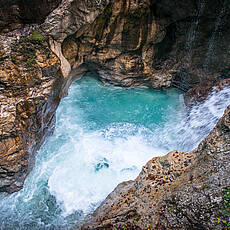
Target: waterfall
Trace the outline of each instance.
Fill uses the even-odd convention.
[[[225,0],[217,18],[216,23],[215,21],[215,26],[211,37],[208,43],[208,48],[205,56],[205,60],[203,65],[203,69],[206,74],[208,73],[208,69],[210,65],[210,63],[215,52],[215,43],[219,28],[221,25],[222,19],[224,15],[226,7],[226,4],[228,0]]]
[[[95,209],[116,186],[120,182],[133,179],[139,174],[143,165],[154,156],[159,156],[175,149],[186,152],[197,146],[200,141],[209,133],[223,113],[230,101],[230,88],[226,87],[221,91],[213,91],[206,101],[191,108],[189,115],[184,103],[182,93],[176,89],[170,89],[162,91],[155,91],[145,88],[125,89],[104,85],[92,78],[84,78],[71,85],[68,98],[63,98],[57,111],[57,121],[54,133],[47,141],[37,154],[35,167],[26,180],[23,189],[16,193],[9,195],[0,194],[0,230],[58,230],[63,229],[67,230],[76,229],[88,213]]]
[[[204,11],[205,5],[205,0],[200,0],[198,10],[196,11],[196,15],[189,29],[187,36],[186,45],[186,49],[188,52],[188,68],[191,64],[191,60],[193,53],[192,49],[193,43],[196,37],[197,28],[200,21],[200,17],[201,17]]]

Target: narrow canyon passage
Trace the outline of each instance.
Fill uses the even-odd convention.
[[[58,109],[57,114],[56,128],[54,134],[46,142],[37,154],[35,167],[26,180],[24,188],[20,191],[11,195],[0,195],[0,229],[14,230],[19,229],[70,229],[81,224],[87,214],[94,210],[119,183],[126,180],[135,179],[144,164],[153,157],[165,154],[171,150],[190,151],[209,133],[223,113],[230,101],[230,88],[226,88],[217,93],[213,92],[204,103],[193,107],[188,111],[184,104],[182,92],[175,89],[169,89],[162,91],[156,91],[145,88],[125,89],[104,85],[93,78],[84,78],[73,83],[69,91],[69,96],[63,99]]]

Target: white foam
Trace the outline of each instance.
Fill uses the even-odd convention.
[[[202,103],[200,103],[192,107],[190,110],[186,111],[186,108],[179,113],[176,120],[172,117],[169,122],[163,128],[161,127],[154,132],[159,134],[159,141],[162,147],[166,148],[169,150],[176,149],[182,151],[190,151],[198,145],[202,139],[206,137],[216,124],[218,120],[223,114],[225,110],[230,103],[230,87],[226,87],[222,90],[217,92],[215,87],[206,100]]]
[[[51,176],[49,180],[49,184],[50,192],[55,195],[56,199],[64,205],[66,216],[75,210],[81,210],[87,214],[90,210],[101,201],[115,188],[117,184],[125,180],[134,179],[140,171],[142,166],[155,155],[160,155],[166,153],[155,148],[144,141],[142,136],[138,135],[127,135],[124,137],[111,137],[110,134],[114,132],[114,126],[106,130],[106,136],[104,130],[90,133],[83,133],[82,136],[70,139],[61,150],[66,157],[64,161],[60,163]],[[108,167],[103,166],[97,172],[96,170],[97,164],[108,164]]]
[[[88,122],[89,111],[93,113],[97,106],[96,101],[88,111],[86,108],[97,93],[97,89],[93,89],[95,82],[91,82],[90,90],[94,90],[87,99],[88,81],[84,84],[75,84],[71,86],[71,97],[64,98],[57,112],[58,119],[54,134],[41,149],[37,155],[35,167],[26,180],[22,190],[9,196],[1,195],[0,204],[0,229],[23,229],[27,230],[34,229],[71,229],[72,226],[76,226],[83,217],[82,212],[86,214],[96,208],[103,199],[122,181],[133,179],[138,175],[142,167],[151,157],[162,155],[174,149],[189,151],[196,146],[209,133],[223,113],[230,101],[230,88],[226,88],[218,93],[214,91],[205,102],[194,107],[188,112],[183,104],[183,100],[178,103],[178,98],[172,90],[167,93],[174,98],[168,105],[163,106],[155,104],[151,105],[152,100],[162,101],[161,94],[152,95],[151,100],[144,100],[136,98],[138,102],[147,104],[137,111],[143,111],[143,117],[139,116],[136,123],[135,117],[131,117],[133,122],[118,122],[127,105],[133,106],[129,103],[124,104],[122,108],[115,106],[112,116],[116,109],[120,109],[119,119],[115,119],[114,123],[92,124],[93,120],[91,116]],[[111,95],[97,96],[98,100],[105,100],[114,95],[113,102],[116,103],[116,91],[113,87]],[[126,98],[119,98],[119,103],[125,103]],[[105,110],[100,109],[95,113],[100,119],[100,112]],[[159,110],[159,119],[153,119]],[[142,121],[148,128],[141,126]],[[150,96],[145,91],[144,97]],[[111,107],[104,111],[110,112]],[[133,95],[128,95],[130,101]],[[133,110],[128,110],[131,114]],[[132,93],[133,91],[126,91]]]
[[[68,135],[68,139],[65,144],[61,147],[57,155],[62,156],[55,169],[52,173],[49,179],[49,188],[51,193],[56,197],[57,201],[63,204],[64,208],[64,215],[68,215],[75,210],[81,210],[85,213],[92,211],[116,186],[119,183],[126,180],[134,179],[140,171],[142,166],[152,157],[164,154],[171,150],[176,149],[183,151],[189,151],[199,143],[201,139],[205,137],[215,125],[219,117],[223,114],[224,110],[230,102],[230,89],[226,88],[218,93],[214,91],[205,102],[192,108],[188,115],[183,107],[175,119],[171,113],[172,118],[164,127],[151,131],[143,127],[136,127],[135,125],[126,123],[120,124],[112,124],[105,129],[91,132],[82,129],[77,125],[73,125],[73,120],[63,119],[65,121],[61,127],[61,132],[65,131]],[[103,167],[99,170],[95,172],[95,166],[104,161],[109,167]]]

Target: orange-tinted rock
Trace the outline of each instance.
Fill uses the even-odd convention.
[[[60,64],[58,58],[49,50],[45,38],[38,30],[35,37],[35,32],[25,37],[20,33],[15,33],[13,37],[3,35],[0,37],[1,51],[2,56],[0,68],[0,93],[1,95],[0,108],[0,191],[13,192],[19,190],[23,185],[24,179],[32,168],[35,154],[45,137],[52,131],[55,120],[54,114],[59,102],[61,94],[61,88],[63,81],[60,69]]]

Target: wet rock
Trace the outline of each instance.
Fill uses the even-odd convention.
[[[62,48],[63,54],[70,64],[72,69],[77,69],[83,66],[87,71],[79,73],[79,77],[90,72],[96,74],[102,82],[125,87],[132,87],[143,85],[156,89],[173,86],[177,87],[185,91],[197,86],[201,87],[207,82],[211,85],[218,81],[221,76],[228,74],[230,65],[230,60],[226,53],[230,45],[229,40],[229,28],[228,23],[230,18],[228,1],[197,1],[193,0],[187,1],[150,1],[116,0],[109,3],[105,9],[93,22],[67,37],[62,44]]]
[[[166,71],[155,71],[150,67],[152,62],[147,61],[149,53],[153,54],[152,49],[147,47],[152,41],[159,42],[164,36],[164,32],[161,32],[161,28],[155,21],[151,21],[150,1],[139,2],[131,1],[126,2],[121,0],[117,0],[108,4],[102,14],[97,17],[94,22],[71,36],[67,37],[64,41],[62,45],[63,54],[71,65],[72,69],[76,69],[83,65],[90,72],[98,73],[99,77],[102,82],[127,87],[132,87],[140,85],[146,85],[155,88],[170,87],[172,75]]]
[[[187,106],[191,106],[198,103],[203,102],[206,100],[211,93],[217,93],[226,87],[229,87],[230,83],[230,78],[225,78],[227,79],[216,81],[218,82],[210,82],[208,81],[202,82],[202,85],[197,85],[199,86],[194,87],[186,92],[184,96],[185,102],[185,103]]]
[[[230,107],[228,107],[216,126],[211,132],[199,145],[196,149],[188,153],[173,151],[162,157],[155,157],[146,164],[137,178],[133,181],[121,183],[105,200],[96,211],[92,214],[90,218],[82,227],[82,229],[110,229],[114,228],[139,229],[227,229],[227,223],[229,223],[229,215],[225,213],[226,207],[224,194],[230,183],[230,170],[229,166],[230,160],[229,154],[230,150],[230,137],[229,133]]]
[[[62,43],[64,39],[80,30],[86,26],[94,21],[96,17],[100,14],[109,2],[109,0],[102,0],[98,1],[86,0],[85,1],[81,0],[77,1],[78,0],[63,0],[59,6],[48,16],[42,26],[43,31],[49,36],[53,38],[56,42]]]
[[[48,45],[45,38],[39,31],[35,31],[26,37],[15,33],[13,37],[2,35],[0,37],[1,54],[0,79],[0,175],[0,191],[9,192],[13,192],[19,190],[23,185],[24,180],[26,176],[32,168],[35,154],[46,136],[51,133],[55,122],[55,116],[54,114],[60,100],[61,88],[63,81],[60,69],[60,63],[57,57],[48,49]]]
[[[67,91],[74,78],[74,74],[68,75],[71,71],[69,63],[62,54],[61,45],[62,40],[72,33],[74,33],[83,26],[91,23],[106,5],[106,1],[85,1],[63,0],[60,4],[60,0],[35,0],[31,1],[23,0],[8,1],[4,6],[3,1],[0,1],[0,41],[0,192],[7,192],[11,193],[17,191],[22,188],[24,181],[26,177],[33,167],[35,154],[48,135],[52,134],[55,123],[55,112],[61,98]]]
[[[71,0],[32,0],[14,0],[6,2],[0,0],[0,60],[1,64],[0,71],[0,128],[1,132],[0,139],[0,177],[1,191],[7,191],[11,192],[21,188],[25,177],[32,167],[34,154],[54,123],[54,115],[61,96],[66,94],[69,86],[74,79],[90,74],[97,75],[102,82],[127,87],[132,87],[143,85],[156,89],[173,86],[178,87],[186,91],[204,82],[217,82],[220,76],[228,76],[230,67],[230,59],[226,51],[229,47],[230,36],[228,23],[230,15],[228,0],[208,1],[201,5],[202,1],[190,0],[171,1],[167,0],[160,1],[108,0],[95,1]]]

